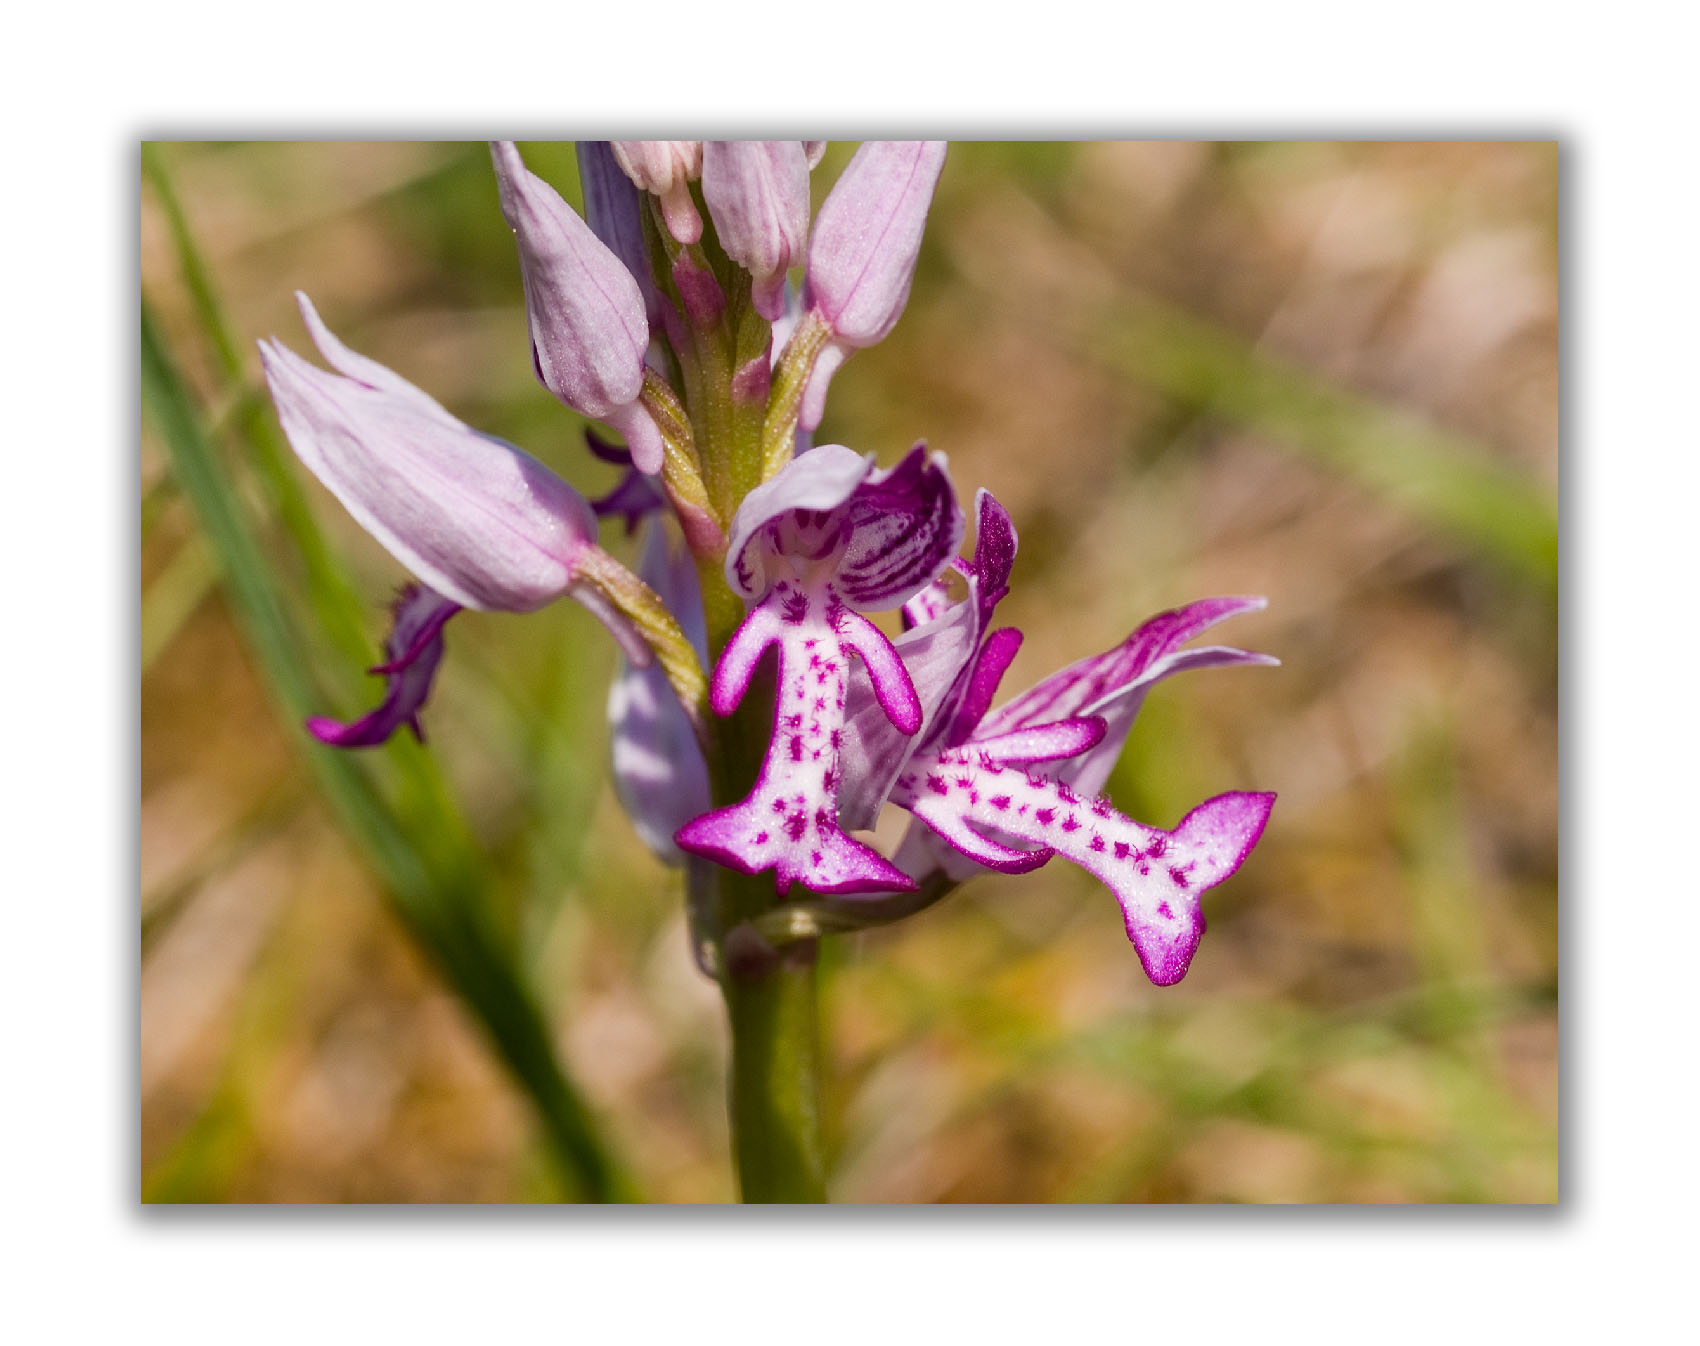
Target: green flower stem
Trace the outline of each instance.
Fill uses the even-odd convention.
[[[732,1038],[730,1097],[733,1147],[741,1199],[747,1203],[818,1203],[826,1200],[820,1107],[820,1058],[816,986],[816,947],[812,942],[793,945],[779,955],[759,944],[747,967],[738,951],[735,931],[722,979]]]
[[[732,1046],[728,1098],[740,1197],[748,1203],[826,1201],[820,1106],[820,1055],[814,942],[799,940],[776,952],[756,931],[753,923],[775,908],[778,898],[771,872],[747,877],[720,866],[709,866],[704,879],[713,886],[704,903],[706,933],[720,941],[715,961],[727,1009]],[[773,691],[771,674],[759,673],[732,717],[711,720],[709,760],[714,803],[720,807],[745,797],[754,784],[771,730]],[[743,618],[743,605],[726,585],[719,566],[699,563],[711,651],[718,654]]]

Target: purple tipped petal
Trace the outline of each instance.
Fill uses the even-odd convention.
[[[1023,642],[1023,634],[1017,627],[996,630],[986,640],[963,687],[960,703],[945,742],[951,745],[963,743],[971,737],[989,708],[1003,677]]]
[[[711,806],[708,770],[691,724],[658,663],[639,670],[626,662],[611,686],[608,702],[614,784],[619,798],[645,845],[667,864],[680,864],[684,857],[672,838],[679,827]],[[650,528],[640,563],[640,575],[671,609],[701,654],[703,618],[694,570],[685,549],[670,549],[664,529],[657,523]]]
[[[1229,597],[1204,600],[1150,618],[1114,649],[1079,661],[1044,680],[988,716],[983,730],[994,734],[1022,724],[1037,723],[1080,712],[1106,697],[1125,690],[1146,675],[1158,661],[1209,627],[1229,617],[1264,608],[1267,601],[1260,597]]]
[[[321,717],[308,718],[305,726],[318,740],[332,746],[348,748],[375,746],[386,741],[398,729],[406,724],[423,741],[423,733],[418,716],[428,697],[444,651],[442,628],[461,606],[422,585],[409,585],[400,592],[393,607],[393,629],[385,645],[386,661],[370,671],[387,676],[386,694],[381,704],[359,720],[346,724]]]
[[[1046,725],[1017,730],[997,737],[975,739],[971,746],[982,762],[1004,765],[1026,765],[1071,758],[1095,746],[1105,737],[1106,725],[1102,717],[1091,716],[1062,720]]]
[[[649,336],[644,297],[635,278],[619,258],[548,184],[529,172],[512,142],[492,142],[503,213],[517,238],[536,371],[541,382],[562,402],[585,416],[608,421],[625,434],[637,465],[644,471],[660,471],[662,441],[639,403]]]
[[[449,599],[473,608],[529,611],[556,599],[574,584],[578,559],[595,538],[595,518],[582,497],[545,467],[517,449],[473,431],[397,376],[330,340],[325,354],[352,375],[345,377],[319,370],[277,342],[261,343],[263,365],[285,434],[303,463],[400,562]],[[303,298],[303,311],[317,338],[329,336]]]
[[[976,492],[976,540],[973,560],[963,563],[963,571],[978,578],[977,600],[981,607],[981,626],[989,624],[992,612],[1009,590],[1009,582],[1017,550],[1017,535],[1007,511],[988,490],[981,488]]]
[[[809,224],[809,168],[802,141],[707,141],[702,150],[702,189],[721,245],[732,260],[751,273],[753,280],[752,302],[758,313],[771,322],[784,313],[785,269],[802,258]]]
[[[902,734],[913,735],[921,728],[922,704],[903,662],[887,637],[877,627],[853,614],[842,614],[833,625],[840,630],[845,647],[860,655],[876,699],[895,728]]]

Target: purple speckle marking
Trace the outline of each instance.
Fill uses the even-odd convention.
[[[1089,843],[1089,849],[1095,852],[1102,852],[1106,849],[1104,839],[1099,835],[1095,834],[1091,836]]]
[[[1005,811],[1009,809],[1012,801],[1010,795],[1002,795],[994,797],[989,801],[993,807],[1001,811]]]
[[[1125,860],[1130,853],[1130,847],[1128,843],[1120,841],[1113,843],[1113,849],[1114,857],[1119,860]]]
[[[1171,879],[1178,887],[1187,888],[1189,884],[1186,872],[1178,866],[1172,866],[1168,868],[1168,873]]]
[[[1062,822],[1062,830],[1066,833],[1071,833],[1079,828],[1080,824],[1076,818],[1071,814]]]

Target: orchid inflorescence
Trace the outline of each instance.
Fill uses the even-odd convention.
[[[1214,623],[1264,606],[1260,598],[1206,599],[1154,617],[1113,648],[1073,664],[994,707],[1022,633],[993,623],[1017,559],[1016,528],[989,490],[976,493],[973,552],[961,556],[967,521],[941,454],[918,444],[889,467],[839,444],[813,445],[832,378],[854,350],[882,341],[904,310],[945,146],[940,142],[865,142],[810,221],[810,176],[823,142],[580,142],[583,217],[526,166],[510,141],[492,147],[501,208],[516,237],[536,376],[562,403],[623,439],[586,431],[591,452],[624,469],[617,486],[592,503],[524,451],[471,429],[400,376],[344,347],[300,296],[305,325],[334,374],[263,342],[264,369],[287,437],[302,461],[418,580],[401,593],[379,673],[388,680],[382,704],[352,724],[314,718],[307,729],[336,748],[375,746],[404,726],[418,734],[450,619],[464,608],[527,612],[570,594],[606,623],[624,658],[609,697],[615,786],[643,841],[667,863],[691,865],[696,955],[708,971],[723,972],[729,946],[772,948],[911,915],[978,871],[1029,872],[1062,855],[1111,888],[1148,977],[1163,986],[1185,975],[1204,928],[1200,895],[1236,871],[1260,836],[1275,796],[1233,791],[1200,803],[1171,831],[1130,820],[1100,795],[1150,687],[1180,670],[1276,661],[1235,647],[1187,645]],[[599,517],[646,530],[636,574],[597,545]],[[888,803],[912,815],[906,835],[889,858],[861,838]],[[900,611],[902,634],[889,638],[867,614]],[[721,881],[759,898],[717,899]]]

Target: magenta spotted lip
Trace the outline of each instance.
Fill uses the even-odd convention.
[[[884,891],[913,886],[901,870],[843,830],[838,813],[851,664],[860,664],[882,715],[901,735],[914,736],[923,724],[923,704],[897,650],[861,611],[896,607],[937,578],[960,542],[965,524],[941,457],[916,446],[896,467],[885,471],[840,445],[812,449],[748,495],[735,518],[725,567],[728,581],[751,605],[745,620],[720,655],[710,687],[710,705],[722,717],[734,713],[764,652],[777,645],[779,664],[772,737],[757,782],[746,800],[690,821],[675,834],[680,847],[751,874],[772,868],[781,892],[796,882],[820,894]]]

